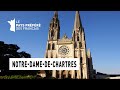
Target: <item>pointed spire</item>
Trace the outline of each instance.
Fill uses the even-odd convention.
[[[51,23],[54,23],[55,20],[55,23],[58,19],[59,22],[58,17],[58,11],[54,11],[54,15],[51,21]]]
[[[80,17],[79,11],[76,11],[75,19],[74,26],[74,30],[79,29],[79,27],[82,27],[82,25]]]
[[[91,56],[91,53],[89,48],[87,51],[87,55],[90,59]]]
[[[54,11],[54,14],[51,21],[50,20],[49,33],[48,39],[50,40],[54,40],[52,39],[56,40],[60,38],[60,22],[58,16],[58,11]]]
[[[54,17],[57,18],[58,18],[58,11],[54,11]]]

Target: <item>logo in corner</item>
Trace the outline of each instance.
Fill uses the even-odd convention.
[[[10,31],[16,32],[15,31],[15,18],[12,20],[8,21],[8,22],[10,25]]]
[[[16,20],[15,17],[13,20],[7,21],[10,25],[10,31],[14,32],[18,30],[39,30],[41,26],[41,24],[39,23],[21,23],[20,20]]]

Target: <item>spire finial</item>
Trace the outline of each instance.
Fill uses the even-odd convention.
[[[82,28],[82,25],[79,12],[80,11],[76,11],[75,18],[74,26],[74,30],[79,29],[81,26]]]
[[[66,32],[63,37],[63,39],[67,39],[68,38],[66,34]]]
[[[58,11],[54,11],[54,17],[58,18]]]
[[[91,57],[90,47],[87,51],[87,56],[90,57]]]

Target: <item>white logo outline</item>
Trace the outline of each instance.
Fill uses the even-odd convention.
[[[10,31],[16,32],[15,31],[15,18],[12,20],[8,21],[8,22],[10,25]]]

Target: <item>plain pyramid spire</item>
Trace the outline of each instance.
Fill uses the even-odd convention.
[[[74,24],[74,30],[79,29],[81,27],[82,27],[81,19],[80,16],[79,11],[76,11]]]

